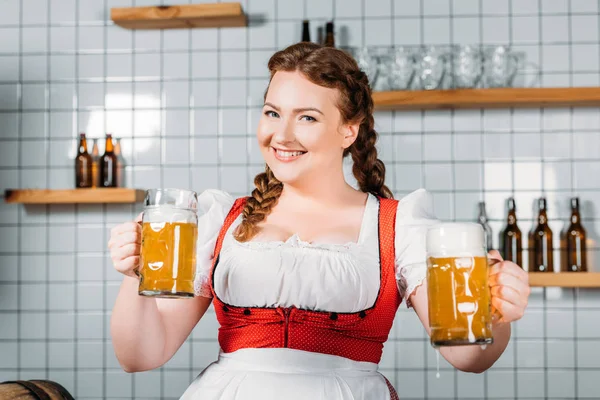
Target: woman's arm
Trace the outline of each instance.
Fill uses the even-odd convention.
[[[492,306],[502,317],[493,321],[492,328],[494,343],[483,348],[479,346],[463,346],[441,347],[440,352],[445,359],[456,368],[462,371],[480,373],[490,368],[499,358],[507,347],[511,334],[510,322],[516,321],[522,317],[527,306],[530,289],[528,282],[528,274],[516,264],[503,260],[498,252],[494,250],[489,253],[488,258],[495,261],[489,272],[489,282]],[[411,293],[410,300],[418,316],[429,335],[431,334],[429,324],[427,288],[426,282]]]
[[[440,347],[439,351],[446,360],[456,368],[462,371],[467,372],[481,373],[490,368],[500,357],[506,348],[511,335],[511,328],[509,323],[499,322],[495,322],[492,327],[494,343],[486,346],[484,351],[480,346],[452,346]],[[426,282],[417,288],[410,297],[410,300],[414,309],[426,330],[428,335],[432,333],[429,326],[428,305],[427,288]]]
[[[203,297],[195,297],[191,299],[158,299],[138,295],[139,280],[125,275],[111,315],[111,337],[116,356],[120,364],[126,372],[138,372],[158,368],[167,362],[176,352],[185,341],[208,308],[212,299]]]

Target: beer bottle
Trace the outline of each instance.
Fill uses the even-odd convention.
[[[114,149],[114,153],[116,157],[117,161],[117,187],[125,187],[125,174],[124,176],[125,161],[122,154],[121,145],[121,139],[117,137],[116,142]]]
[[[539,210],[537,220],[537,225],[530,234],[529,241],[529,272],[553,272],[553,262],[552,231],[548,225],[547,214],[547,206],[545,198],[540,198],[538,201]]]
[[[334,25],[333,21],[331,21],[326,23],[326,34],[324,42],[324,46],[329,47],[335,47],[334,34]]]
[[[99,158],[98,139],[93,139],[92,158],[92,187],[98,187],[99,183],[99,173],[98,168]]]
[[[105,151],[99,160],[100,182],[99,182],[101,187],[117,187],[117,159],[114,153],[114,146],[111,134],[107,133],[105,143]]]
[[[562,271],[567,272],[587,272],[586,247],[586,233],[583,227],[582,228],[579,211],[579,199],[575,197],[571,199],[571,214],[570,223],[565,234],[564,241],[566,242],[563,247],[566,248],[566,261],[562,266]]]
[[[522,260],[522,234],[517,224],[516,209],[516,204],[514,198],[508,198],[508,209],[507,224],[500,237],[502,256],[504,260],[510,261],[518,265],[522,268],[523,267]]]
[[[486,245],[488,251],[493,249],[493,245],[492,230],[488,222],[488,220],[485,206],[485,202],[479,202],[479,212],[478,221],[482,226],[484,230],[486,238]]]
[[[85,133],[80,133],[78,152],[75,161],[75,170],[76,174],[75,178],[76,180],[75,184],[76,188],[88,188],[92,187],[93,178],[92,169],[92,158],[87,149],[87,141]]]
[[[301,41],[304,42],[310,42],[310,35],[309,22],[308,20],[304,20],[303,23],[302,36]]]

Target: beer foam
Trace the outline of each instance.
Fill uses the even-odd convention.
[[[196,211],[190,210],[185,210],[164,205],[159,207],[145,209],[143,213],[143,222],[147,222],[152,224],[169,223],[197,223],[197,215]]]
[[[467,254],[474,256],[486,256],[485,234],[481,225],[474,223],[442,223],[431,226],[428,230],[426,237],[426,245],[428,256],[463,256]]]

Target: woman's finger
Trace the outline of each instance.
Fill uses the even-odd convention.
[[[492,298],[498,298],[517,306],[526,306],[526,298],[523,296],[516,290],[508,286],[495,286],[491,288],[491,292]]]
[[[504,272],[503,272],[489,276],[489,287],[500,286],[507,286],[511,287],[519,292],[525,285],[526,287],[525,283],[515,276]]]
[[[115,264],[115,269],[120,272],[126,275],[133,277],[137,277],[137,270],[139,269],[140,257],[138,256],[131,256],[122,260]]]
[[[512,322],[522,318],[524,314],[525,307],[518,306],[497,297],[492,299],[492,305],[502,316],[501,321],[506,322]]]
[[[529,277],[526,271],[525,271],[516,264],[508,261],[505,261],[497,263],[490,268],[489,273],[490,278],[495,275],[502,273],[510,274],[510,275],[514,276],[528,284]]]
[[[115,249],[111,252],[111,256],[114,264],[115,263],[119,262],[129,257],[134,256],[140,256],[140,245],[136,243],[129,243],[119,248]]]
[[[116,249],[128,244],[132,244],[134,243],[141,244],[141,235],[136,232],[125,232],[118,235],[111,239],[112,244],[112,248]]]
[[[490,250],[488,253],[488,258],[497,262],[500,261],[500,262],[504,260],[503,259],[498,250]]]

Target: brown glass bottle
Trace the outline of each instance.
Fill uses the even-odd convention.
[[[105,150],[104,154],[100,157],[98,166],[100,174],[99,181],[99,185],[102,187],[117,187],[117,158],[114,152],[114,146],[111,134],[106,134],[105,146]]]
[[[564,242],[562,247],[566,250],[566,258],[561,269],[564,272],[587,272],[586,236],[586,232],[581,223],[579,209],[579,199],[576,197],[571,199],[571,213],[570,224],[567,229],[564,236]]]
[[[76,180],[75,184],[76,188],[89,188],[93,186],[92,158],[87,149],[87,141],[85,133],[80,133],[78,152],[75,161],[75,180]]]
[[[547,214],[547,206],[545,197],[538,200],[538,206],[539,210],[537,220],[537,225],[531,232],[529,238],[529,272],[554,272],[553,262],[552,231],[548,225]]]
[[[121,144],[121,138],[116,138],[114,146],[114,153],[116,157],[117,161],[117,187],[126,187],[125,180],[125,160],[122,153]]]
[[[326,33],[324,41],[324,46],[329,47],[335,47],[334,32],[334,24],[332,20],[331,22],[327,22],[326,27]]]
[[[303,42],[310,42],[310,35],[309,22],[308,20],[304,20],[303,23],[302,35],[301,40]]]
[[[485,233],[487,250],[489,251],[493,249],[493,243],[492,230],[489,224],[485,206],[485,202],[479,202],[478,207],[479,205],[479,214],[478,219],[479,223],[483,228]]]
[[[522,233],[517,224],[516,209],[516,204],[514,198],[508,198],[508,207],[507,224],[501,235],[500,240],[501,243],[500,248],[504,260],[510,261],[516,264],[522,268],[523,267],[522,260]]]
[[[98,143],[98,139],[93,139],[93,144],[91,156],[92,156],[92,177],[93,175],[92,183],[92,187],[98,187],[99,185],[99,176],[98,165],[100,156],[99,155]]]

